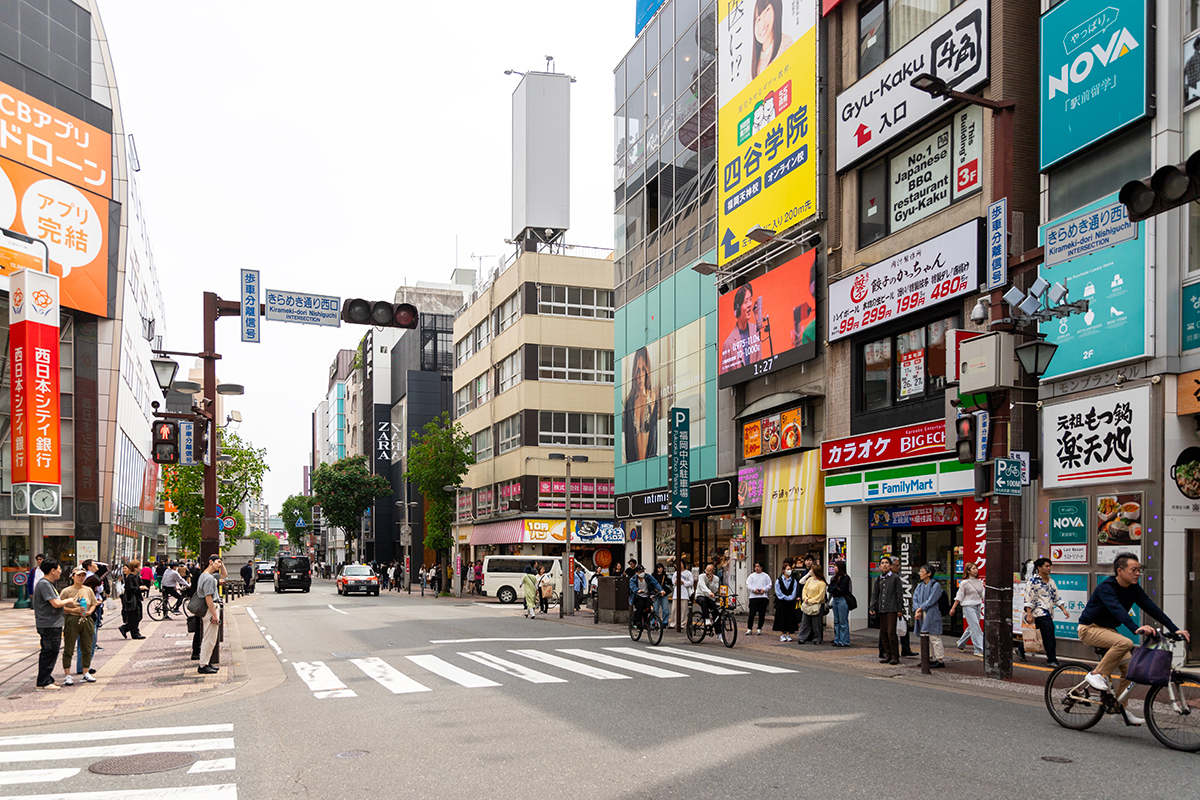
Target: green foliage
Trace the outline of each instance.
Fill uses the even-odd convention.
[[[324,524],[342,529],[345,536],[349,553],[353,553],[353,543],[359,534],[362,515],[371,505],[375,499],[390,496],[392,492],[391,484],[385,477],[372,474],[368,469],[366,456],[354,455],[330,464],[323,463],[312,473],[311,480],[314,501],[321,506]]]
[[[250,497],[261,494],[263,477],[268,469],[265,449],[257,449],[231,431],[223,431],[221,452],[233,457],[231,462],[218,462],[219,477],[232,483],[218,482],[218,503],[239,522],[233,530],[223,530],[224,535],[221,550],[229,549],[246,533],[245,521],[236,509]],[[204,512],[203,481],[204,465],[164,467],[161,496],[172,503],[177,509],[172,530],[181,550],[194,556],[200,552],[201,529]]]
[[[313,532],[312,510],[316,501],[314,497],[303,495],[291,495],[283,502],[280,514],[290,543],[293,549],[297,550],[303,547],[305,537]],[[305,527],[298,527],[296,522],[300,519],[304,519]]]
[[[278,539],[275,535],[262,531],[253,531],[250,536],[255,542],[255,552],[256,558],[263,560],[273,560],[280,549],[280,543]]]
[[[459,487],[469,468],[475,461],[471,439],[461,424],[451,421],[448,412],[427,423],[422,432],[414,432],[408,454],[405,479],[416,485],[425,500],[425,546],[435,550],[444,550],[453,546],[451,531],[455,510],[454,494],[443,490],[445,486]]]

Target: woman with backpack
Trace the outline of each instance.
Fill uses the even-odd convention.
[[[792,569],[793,562],[790,558],[785,560],[781,574],[775,582],[775,612],[772,626],[772,630],[780,633],[780,642],[792,642],[792,636],[797,630],[797,622],[796,599],[799,586]]]
[[[919,570],[920,583],[914,589],[912,600],[918,634],[929,634],[930,646],[931,668],[944,668],[944,646],[942,640],[943,600],[947,598],[939,582],[933,579],[934,571],[931,565],[925,564]]]

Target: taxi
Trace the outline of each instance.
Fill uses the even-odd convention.
[[[380,592],[379,580],[371,567],[363,565],[347,565],[340,570],[336,578],[337,594],[346,596],[352,592],[361,592],[378,596]]]

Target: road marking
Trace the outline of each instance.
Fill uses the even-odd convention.
[[[0,737],[0,746],[22,746],[26,745],[74,742],[90,742],[102,737],[108,739],[155,737],[189,734],[205,734],[233,731],[233,724],[213,724],[196,726],[166,727],[105,731],[95,731],[68,733],[31,734]]]
[[[635,662],[600,653],[591,652],[580,649],[560,649],[559,652],[596,661],[603,664],[659,678],[689,677],[687,674]]]
[[[273,649],[277,655],[282,655],[282,650],[279,646],[275,641],[272,636],[264,634],[265,640]]]
[[[793,674],[798,672],[797,670],[743,661],[709,654],[670,647],[663,647],[659,650],[691,658],[699,659],[729,666],[747,669],[773,674]]]
[[[664,655],[646,650],[637,649],[630,647],[622,647],[618,648],[605,648],[611,651],[655,661],[711,674],[720,675],[739,675],[748,673],[741,671],[672,656]]]
[[[80,773],[80,768],[62,768],[56,769],[28,770],[4,772],[0,773],[0,785],[10,785],[32,783],[56,782]]]
[[[98,759],[158,752],[198,752],[210,750],[228,750],[234,748],[234,740],[229,738],[182,741],[162,741],[65,749],[52,749],[0,752],[0,763],[12,763],[49,760],[83,758]]]
[[[430,640],[430,644],[455,644],[497,642],[533,642],[556,641],[594,640],[625,639],[628,635],[620,634],[618,635],[590,635],[568,636],[493,638],[470,638],[462,639]]]
[[[332,610],[338,613],[345,615],[349,615],[348,612],[343,611],[334,607],[332,604],[328,604],[327,607]]]
[[[460,652],[459,655],[505,673],[532,683],[566,683],[566,680],[539,672],[491,654],[480,651],[473,652]]]
[[[427,670],[467,688],[479,688],[502,685],[469,672],[447,662],[437,656],[429,655],[418,655],[416,656],[406,656],[407,659]]]
[[[177,787],[150,789],[125,789],[91,792],[75,792],[71,793],[0,797],[0,800],[237,800],[237,788],[235,783],[211,786]]]
[[[358,696],[336,677],[332,671],[323,661],[312,662],[292,662],[299,677],[303,680],[318,699],[323,699],[331,697],[351,697]]]
[[[544,653],[539,650],[512,650],[508,652],[557,667],[564,670],[600,680],[623,679],[632,679],[629,675],[620,674],[586,664],[582,664],[550,653]]]
[[[257,623],[259,619],[253,609],[247,606],[246,609],[247,614]]]
[[[380,658],[373,657],[358,659],[350,659],[350,663],[354,664],[367,675],[382,685],[394,694],[401,694],[430,691],[430,689],[400,672]]]
[[[230,757],[219,759],[195,762],[188,771],[188,774],[226,771],[235,770],[235,758]]]

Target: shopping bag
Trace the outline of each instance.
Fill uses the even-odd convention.
[[[1172,652],[1168,649],[1160,648],[1157,644],[1135,648],[1132,654],[1127,671],[1127,677],[1131,682],[1152,686],[1165,686],[1170,683],[1172,663]]]
[[[906,619],[902,614],[897,617],[896,630],[897,637],[904,637],[908,632],[908,627]]]
[[[1023,622],[1021,631],[1024,648],[1026,654],[1033,654],[1045,652],[1041,634],[1035,625]]]

